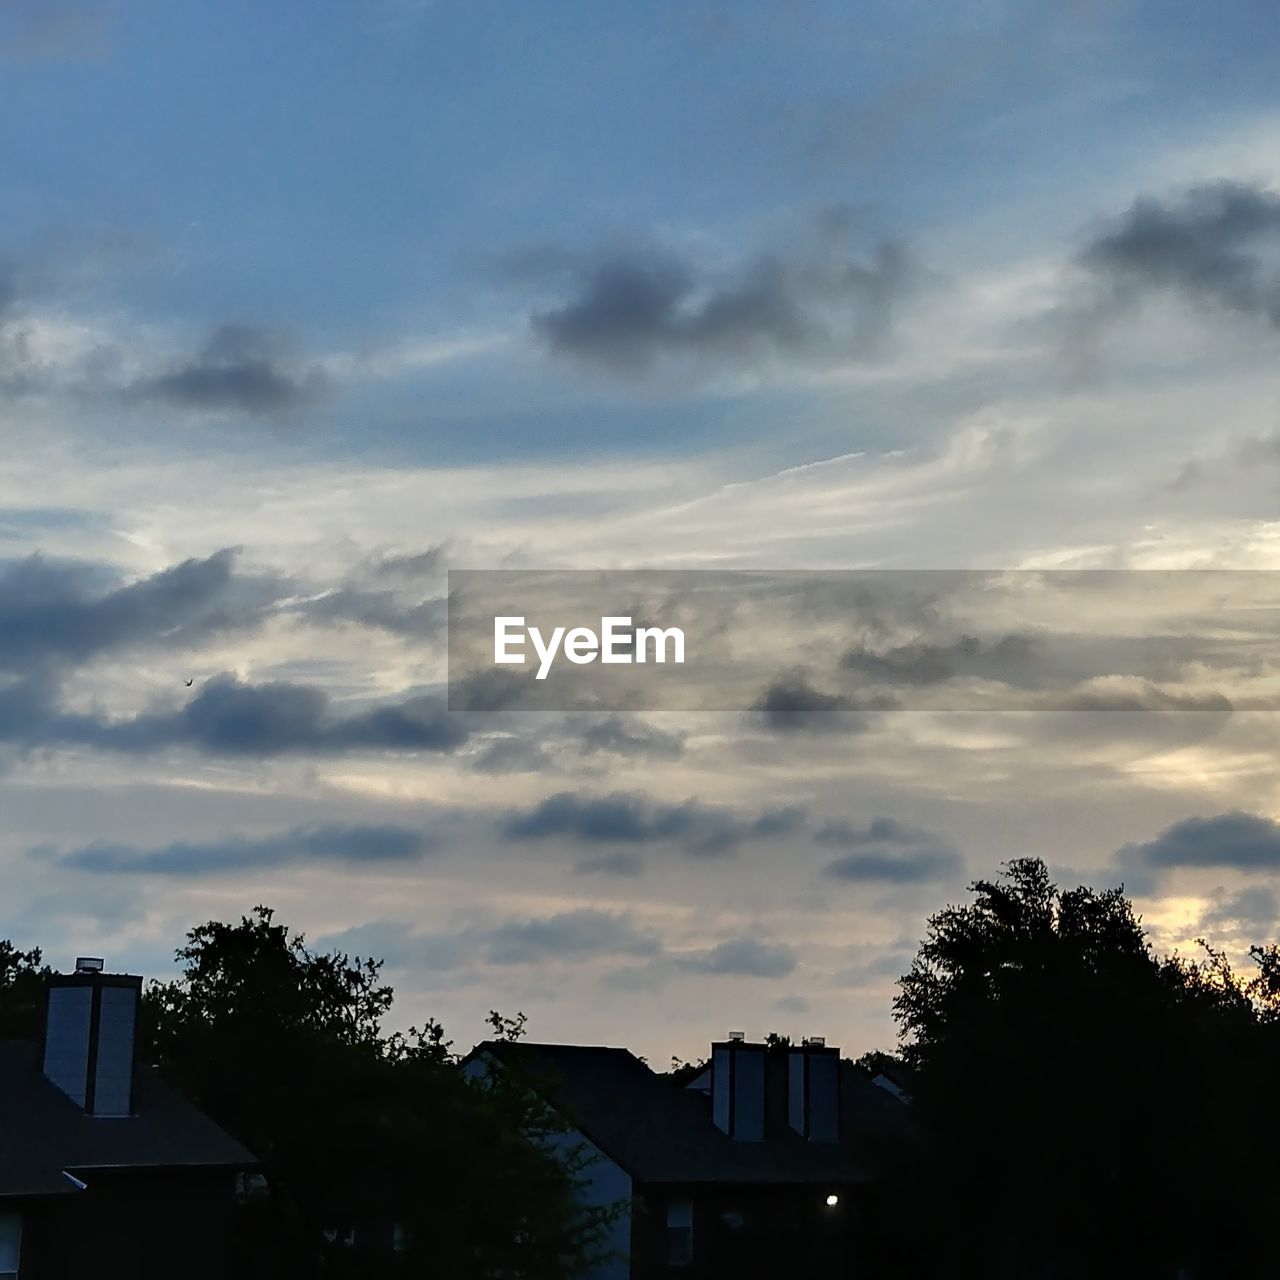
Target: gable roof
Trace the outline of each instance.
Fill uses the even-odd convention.
[[[518,1070],[540,1094],[602,1152],[639,1181],[654,1183],[821,1184],[839,1185],[867,1180],[869,1174],[845,1143],[815,1144],[789,1131],[758,1142],[736,1141],[713,1124],[706,1098],[664,1080],[625,1048],[491,1041],[477,1046],[470,1057],[487,1056]]]
[[[133,1115],[119,1118],[96,1117],[86,1113],[43,1076],[40,1066],[40,1047],[36,1042],[0,1040],[0,1196],[50,1195],[77,1190],[64,1171],[87,1175],[93,1170],[163,1168],[244,1168],[257,1164],[252,1154],[144,1065],[136,1068]]]

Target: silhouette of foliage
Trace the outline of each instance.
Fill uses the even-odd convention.
[[[998,879],[973,882],[971,902],[935,913],[893,1005],[925,1145],[913,1190],[921,1224],[933,1231],[916,1233],[918,1275],[946,1256],[955,1275],[1225,1276],[1246,1275],[1273,1251],[1268,1208],[1280,1194],[1273,1154],[1280,1130],[1275,1084],[1278,1066],[1275,947],[1253,951],[1259,974],[1247,982],[1234,973],[1223,954],[1206,947],[1201,959],[1157,958],[1123,890],[1058,889],[1041,860],[1012,861]]]
[[[40,1036],[44,1009],[45,981],[51,970],[42,963],[42,952],[38,949],[19,951],[9,940],[0,940],[0,1038],[33,1039]]]
[[[394,993],[381,979],[382,961],[314,952],[263,906],[236,924],[209,922],[192,929],[177,954],[183,974],[175,981],[151,983],[145,994],[142,1024],[147,1052],[164,1075],[262,1158],[270,1176],[284,1226],[280,1246],[265,1275],[504,1277],[553,1280],[573,1274],[591,1254],[598,1222],[575,1209],[572,1195],[577,1169],[553,1158],[546,1142],[551,1121],[526,1096],[497,1083],[481,1089],[465,1079],[437,1022],[402,1034],[383,1031]],[[523,1014],[507,1022],[523,1031]]]

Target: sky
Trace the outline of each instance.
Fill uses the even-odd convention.
[[[822,1036],[853,1054],[894,1045],[891,998],[930,916],[1013,857],[1042,856],[1063,884],[1126,885],[1161,952],[1274,940],[1280,915],[1280,725],[1257,689],[1269,676],[1269,629],[1198,611],[1199,647],[1139,673],[1120,640],[1142,639],[1126,594],[1144,570],[1203,570],[1237,586],[1280,567],[1280,123],[1271,5],[1124,0],[821,3],[817,0],[458,4],[443,0],[0,0],[0,933],[65,969],[77,954],[103,954],[109,967],[166,978],[187,928],[267,904],[315,945],[384,957],[400,1026],[436,1016],[460,1049],[482,1037],[487,1010],[525,1011],[534,1038],[625,1045],[663,1066],[734,1030]],[[1075,671],[1071,708],[856,704],[833,683],[855,668],[901,688],[961,679],[1004,688],[1026,627],[1013,603],[988,619],[939,609],[854,638],[829,670],[780,642],[776,678],[743,710],[468,713],[448,707],[444,604],[449,569],[1124,571],[1088,621],[1089,670]]]

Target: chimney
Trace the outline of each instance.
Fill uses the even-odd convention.
[[[733,1032],[727,1041],[712,1043],[712,1067],[711,1071],[712,1117],[717,1127],[734,1139],[742,1141],[763,1141],[765,1125],[765,1045],[747,1042],[743,1033]]]
[[[826,1046],[824,1039],[813,1037],[790,1049],[788,1055],[788,1122],[793,1131],[814,1142],[836,1142],[839,1138],[840,1108],[840,1061],[838,1048]]]
[[[53,974],[48,983],[43,1056],[43,1074],[84,1111],[98,1117],[121,1117],[131,1115],[136,1021],[142,981],[140,976],[105,973],[101,958],[79,957],[73,974]]]

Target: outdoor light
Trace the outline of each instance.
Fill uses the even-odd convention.
[[[827,1195],[825,1203],[829,1207],[833,1207],[837,1206],[839,1202],[839,1198],[837,1194],[832,1193]]]

